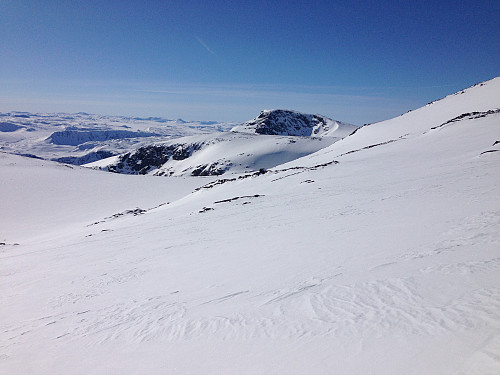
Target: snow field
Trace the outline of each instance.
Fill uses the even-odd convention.
[[[408,129],[399,129],[394,120],[373,125],[310,156],[273,168],[264,175],[232,180],[210,187],[194,190],[216,178],[156,178],[149,176],[126,176],[51,165],[7,155],[0,162],[1,172],[10,171],[10,181],[0,185],[10,219],[5,228],[6,244],[0,247],[2,283],[7,291],[1,295],[0,370],[11,373],[72,374],[168,373],[197,374],[311,374],[497,374],[500,370],[500,247],[499,154],[495,141],[500,139],[500,113],[459,121],[431,130],[466,110],[491,110],[491,85],[498,93],[498,79],[435,103],[398,120]],[[424,113],[442,105],[448,112],[437,118]],[[62,174],[73,188],[63,190],[59,184]],[[137,207],[153,209],[135,215],[128,211]],[[43,190],[44,205],[36,209],[36,201]],[[34,183],[22,187],[27,175],[33,176]],[[44,222],[33,236],[28,229]],[[387,132],[380,136],[373,131],[379,126]]]

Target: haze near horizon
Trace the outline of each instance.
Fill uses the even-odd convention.
[[[4,1],[0,18],[2,41],[0,45],[0,111],[81,112],[115,115],[156,116],[194,120],[245,121],[254,117],[263,109],[284,108],[323,115],[359,125],[388,119],[476,83],[498,76],[500,55],[499,3],[492,1],[436,2],[400,3],[357,1],[316,1],[312,4],[290,1],[239,3],[188,1],[90,1],[83,3],[51,1]]]

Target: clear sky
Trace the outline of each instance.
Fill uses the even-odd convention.
[[[195,120],[243,121],[253,118],[263,109],[282,108],[322,114],[339,120],[360,124],[387,119],[474,84],[500,75],[500,1],[475,0],[409,1],[362,0],[340,1],[184,0],[180,1],[80,0],[0,0],[0,111],[77,112],[82,111],[101,114],[157,116]]]

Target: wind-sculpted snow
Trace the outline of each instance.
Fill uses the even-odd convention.
[[[173,374],[254,374],[495,375],[500,373],[500,185],[499,152],[486,152],[500,148],[500,80],[492,80],[398,118],[363,128],[350,137],[298,160],[262,171],[237,174],[229,177],[193,177],[159,178],[152,176],[109,173],[0,153],[2,211],[0,231],[0,260],[1,266],[0,372],[8,374]],[[210,145],[225,150],[240,137],[237,133],[231,142],[224,136]],[[244,136],[276,143],[277,136]],[[189,161],[206,148],[202,148],[178,163]]]
[[[344,138],[358,128],[353,125],[335,121],[324,116],[307,114],[294,111],[277,109],[275,110],[263,110],[258,117],[252,120],[237,126],[232,129],[232,131],[268,135],[308,136],[315,136],[317,137],[330,136],[338,138]]]

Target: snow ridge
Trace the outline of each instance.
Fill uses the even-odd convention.
[[[128,174],[152,174],[158,176],[208,176],[221,175],[227,173],[246,173],[271,168],[315,152],[334,143],[339,138],[329,137],[316,138],[312,137],[266,136],[233,132],[226,132],[213,134],[185,137],[165,142],[146,145],[127,153],[84,165],[86,166],[112,172]]]

